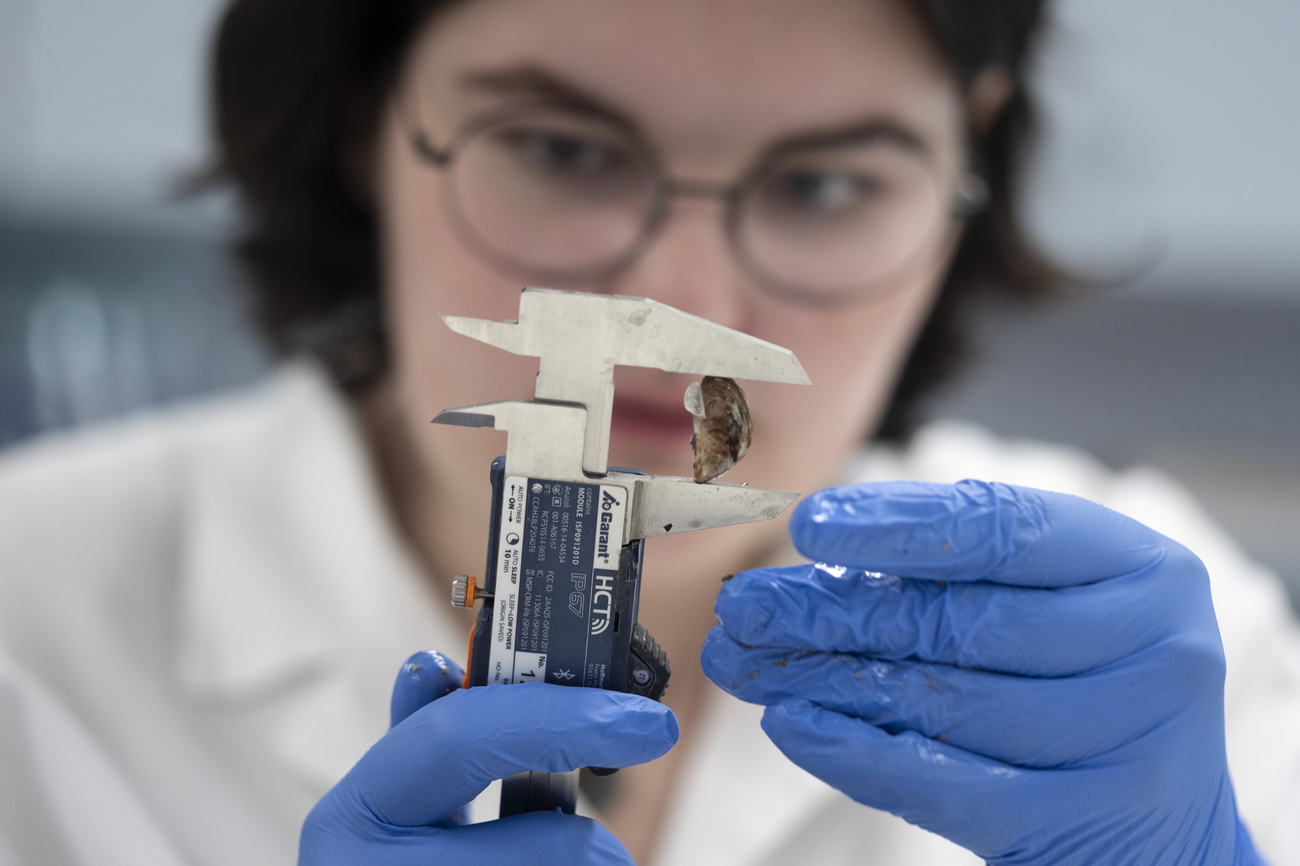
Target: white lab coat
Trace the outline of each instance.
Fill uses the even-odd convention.
[[[385,514],[352,415],[314,368],[291,364],[253,390],[100,428],[30,443],[0,455],[0,865],[96,864],[237,866],[294,862],[299,824],[311,806],[386,729],[389,686],[402,661],[417,648],[461,649],[453,610],[430,594]],[[1242,812],[1274,864],[1300,864],[1300,648],[1279,587],[1212,526],[1181,490],[1151,471],[1112,474],[1082,455],[1056,448],[1005,444],[971,428],[951,424],[928,427],[906,453],[869,452],[848,471],[849,479],[981,477],[1075,492],[1124,511],[1192,547],[1208,564],[1228,660],[1227,699],[1228,750]],[[979,862],[967,852],[888,815],[859,806],[787,762],[758,729],[759,710],[715,691],[661,843],[659,864],[725,866],[795,864],[959,864]]]

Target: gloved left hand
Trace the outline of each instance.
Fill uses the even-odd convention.
[[[994,864],[1249,864],[1261,862],[1238,816],[1225,758],[1223,702],[1224,662],[1205,569],[1187,549],[1122,515],[1073,496],[970,481],[953,486],[900,482],[823,491],[800,504],[790,526],[796,546],[817,565],[743,572],[725,584],[715,606],[720,624],[707,639],[702,660],[709,678],[745,700],[765,704],[763,730],[792,761],[854,798],[946,837]]]
[[[391,706],[393,726],[317,804],[304,823],[299,850],[299,866],[336,866],[527,863],[539,866],[634,866],[625,848],[610,832],[590,818],[553,812],[532,812],[477,824],[466,824],[464,806],[494,780],[525,770],[563,772],[585,766],[624,767],[654,759],[670,749],[679,734],[676,721],[668,707],[640,696],[603,690],[534,683],[459,689],[460,669],[438,653],[418,653],[404,665],[395,685]]]

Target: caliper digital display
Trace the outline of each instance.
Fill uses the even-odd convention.
[[[493,486],[501,490],[496,533],[498,548],[490,587],[484,586],[493,596],[492,626],[485,642],[489,654],[483,683],[550,682],[561,685],[613,688],[659,697],[667,679],[667,663],[656,657],[635,664],[630,657],[640,584],[639,576],[643,539],[624,546],[619,543],[629,492],[623,487],[504,475],[503,460],[493,463]]]

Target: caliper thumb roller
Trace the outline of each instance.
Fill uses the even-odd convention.
[[[778,516],[799,494],[723,482],[647,474],[607,465],[613,400],[615,365],[646,367],[669,372],[795,384],[811,384],[791,351],[648,299],[528,288],[522,291],[518,320],[501,322],[443,315],[451,330],[512,353],[540,358],[534,401],[505,401],[444,410],[434,423],[499,429],[508,432],[506,454],[490,464],[492,499],[486,568],[481,581],[463,574],[453,582],[453,605],[468,608],[480,602],[471,632],[463,687],[538,682],[616,690],[661,699],[671,671],[665,654],[637,620],[645,538],[767,519]],[[500,816],[557,809],[574,812],[578,773],[524,772],[503,780]]]

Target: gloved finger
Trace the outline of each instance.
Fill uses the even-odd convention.
[[[390,704],[390,726],[395,726],[423,706],[448,694],[461,687],[464,672],[455,661],[436,651],[420,651],[409,657],[400,670],[395,681]]]
[[[1149,649],[1125,661],[1084,675],[1062,678],[1019,677],[918,662],[891,662],[849,655],[745,648],[716,630],[707,639],[703,659],[706,676],[740,699],[769,706],[802,699],[835,712],[871,723],[891,734],[908,730],[994,760],[1023,767],[1051,768],[1086,761],[1132,743],[1178,715],[1203,688],[1222,684],[1222,663],[1211,653],[1199,660],[1192,649],[1165,646]]]
[[[489,782],[526,770],[564,772],[585,766],[626,767],[658,758],[676,742],[679,727],[671,711],[660,703],[638,696],[603,690],[557,686],[538,683],[460,689],[420,709],[384,736],[358,763],[345,779],[370,812],[381,821],[407,827],[439,824],[480,793]]]
[[[1023,810],[1008,805],[1036,802],[1038,781],[1056,772],[1018,768],[909,732],[893,735],[871,725],[800,700],[767,707],[761,725],[771,740],[792,762],[863,804],[886,811],[947,838],[983,857],[1013,849],[1030,831],[1018,819]]]
[[[343,836],[328,821],[330,816],[314,811],[305,824],[300,846],[299,866],[348,866],[381,862],[389,866],[476,866],[499,863],[526,863],[532,866],[634,866],[633,860],[619,840],[603,826],[588,818],[554,812],[534,812],[462,827],[399,827],[372,824]]]
[[[422,707],[460,688],[463,680],[463,672],[456,662],[435,651],[420,651],[409,657],[400,670],[395,680],[390,703],[390,727],[395,726]],[[443,825],[464,825],[470,822],[469,808],[467,804],[442,821]]]
[[[1104,666],[1165,638],[1179,627],[1190,586],[1171,593],[1166,576],[1144,571],[1096,584],[1041,590],[987,583],[951,583],[883,577],[871,573],[818,564],[754,570],[737,574],[723,585],[714,604],[718,621],[730,637],[745,645],[865,654],[886,659],[918,658],[925,661],[1026,675],[1057,676],[1078,673]]]
[[[1134,520],[1079,497],[1007,485],[969,480],[952,485],[899,481],[823,490],[804,500],[792,515],[790,534],[800,552],[814,560],[898,576],[939,581],[984,581],[1032,587],[1055,587],[1089,583],[1128,574],[1153,565],[1160,557],[1168,540]]]

